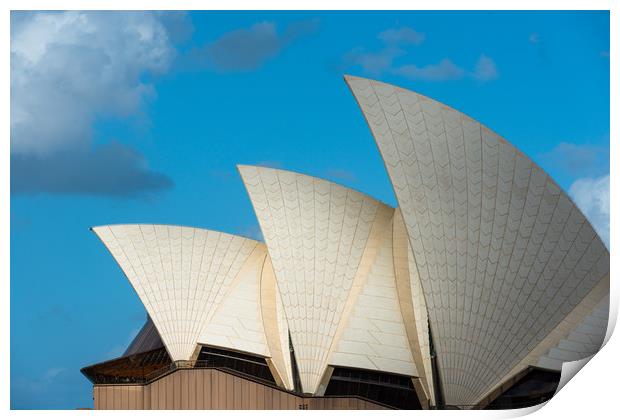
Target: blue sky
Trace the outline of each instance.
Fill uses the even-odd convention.
[[[608,243],[609,227],[609,15],[605,12],[289,12],[41,13],[12,13],[11,18],[11,408],[71,408],[92,406],[91,385],[79,372],[80,367],[119,356],[145,321],[145,310],[115,262],[88,227],[113,223],[161,223],[195,226],[260,238],[257,222],[235,164],[259,164],[294,170],[342,183],[395,205],[393,192],[371,134],[341,75],[350,74],[371,77],[412,89],[459,109],[498,132],[544,167],[573,197]]]

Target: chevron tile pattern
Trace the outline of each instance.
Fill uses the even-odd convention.
[[[606,295],[586,317],[568,335],[561,339],[557,346],[550,349],[545,355],[540,357],[536,365],[542,368],[554,370],[561,370],[562,363],[570,361],[579,360],[590,356],[596,353],[601,347],[606,333],[609,314],[609,295]]]
[[[294,389],[293,381],[291,360],[289,348],[289,332],[288,325],[277,285],[273,268],[270,258],[267,256],[263,265],[261,280],[261,289],[260,294],[262,319],[269,348],[273,367],[276,371],[281,382],[280,386],[290,390]]]
[[[230,293],[231,287],[251,255],[261,244],[250,239],[202,229],[176,226],[138,224],[134,225],[117,225],[94,227],[94,231],[109,250],[134,288],[159,332],[171,358],[175,360],[189,360],[193,353],[200,334],[226,295]]]
[[[369,269],[363,276],[358,293],[351,293],[347,302],[352,310],[343,317],[343,333],[334,340],[329,365],[353,367],[417,377],[419,376],[408,340],[405,324],[401,311],[396,283],[393,258],[392,225],[393,210],[380,223],[381,234],[374,244],[370,243],[366,247],[375,245],[376,251]]]
[[[431,404],[435,406],[435,395],[430,354],[430,346],[427,309],[415,261],[409,241],[401,211],[396,209],[393,219],[393,247],[394,269],[402,314],[406,321],[405,324],[411,348],[417,368],[418,376],[421,380]]]
[[[285,382],[287,389],[294,389],[293,382],[292,364],[290,355],[289,338],[290,331],[280,293],[276,283],[276,306],[277,322],[279,334],[280,346],[283,356],[282,355],[283,372],[282,377],[286,378]]]
[[[238,166],[250,197],[269,251],[295,349],[303,391],[309,393],[315,393],[327,364],[328,353],[341,319],[342,312],[360,264],[376,216],[380,208],[386,206],[365,195],[330,182],[292,172],[260,167]]]
[[[218,232],[190,227],[145,224],[104,226],[92,228],[117,261],[146,308],[150,320],[127,351],[164,344],[173,360],[190,360],[198,343],[264,356],[278,386],[292,390],[294,383],[288,336],[293,343],[303,393],[323,395],[334,367],[339,366],[408,375],[424,409],[434,405],[436,391],[441,389],[446,405],[463,407],[484,406],[505,389],[504,385],[530,365],[560,371],[564,362],[586,358],[600,349],[606,332],[609,309],[609,253],[584,216],[562,190],[540,167],[502,138],[466,115],[422,95],[380,82],[347,76],[346,80],[369,125],[383,159],[399,205],[397,210],[357,191],[324,180],[288,171],[252,166],[238,166],[266,243]],[[431,337],[435,350],[439,383],[435,381],[431,356]]]
[[[474,404],[554,329],[557,324],[609,273],[609,253],[581,212],[547,174],[505,140],[467,116],[426,97],[391,85],[355,77],[345,77],[370,127],[387,168],[405,223],[426,303],[436,349],[441,380],[447,404],[461,406]]]
[[[263,266],[267,255],[265,244],[258,244],[252,254],[248,257],[245,269],[241,270],[233,281],[228,292],[217,307],[213,315],[200,332],[198,339],[198,343],[233,349],[262,356],[272,357],[267,343],[266,334],[261,311],[261,278]]]

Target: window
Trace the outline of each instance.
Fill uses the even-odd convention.
[[[335,367],[324,396],[358,396],[396,408],[405,409],[421,409],[421,405],[418,398],[412,383],[411,377],[383,372],[359,369],[340,367]]]
[[[545,370],[537,368],[530,368],[530,371],[507,390],[505,391],[484,409],[512,409],[528,407],[542,403],[550,399],[554,394],[560,381],[560,372]]]
[[[273,376],[264,358],[239,352],[212,347],[203,346],[198,357],[195,367],[215,367],[233,370],[234,371],[271,384],[276,384]]]

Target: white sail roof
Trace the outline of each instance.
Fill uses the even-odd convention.
[[[584,317],[579,324],[560,340],[557,345],[552,348],[545,354],[539,358],[535,365],[542,368],[554,370],[561,370],[563,363],[583,359],[592,356],[601,348],[606,334],[609,315],[609,294],[600,300],[593,310]]]
[[[117,225],[94,227],[94,231],[104,243],[118,263],[133,286],[160,334],[172,360],[189,360],[195,350],[198,338],[211,319],[224,298],[233,290],[237,276],[252,264],[251,256],[262,245],[253,240],[218,232],[195,228],[175,226],[138,224],[132,225]]]
[[[258,244],[241,271],[236,276],[228,291],[209,320],[201,330],[197,339],[198,343],[232,349],[263,356],[272,357],[267,342],[261,307],[261,276],[267,254],[265,244]]]
[[[346,80],[359,104],[374,136],[384,161],[404,219],[427,306],[438,362],[440,377],[447,404],[466,406],[474,404],[491,389],[557,326],[599,282],[608,282],[609,253],[581,212],[549,176],[522,153],[496,134],[469,117],[427,97],[387,84],[347,75]]]
[[[337,366],[348,366],[412,376],[418,376],[409,344],[403,318],[401,312],[393,266],[393,255],[391,218],[386,221],[383,234],[376,245],[377,249],[374,260],[363,281],[350,297],[351,309],[343,319],[343,333],[334,343],[333,350],[330,356],[330,364]]]
[[[297,173],[260,167],[238,166],[253,205],[269,250],[296,354],[303,391],[315,394],[329,361],[329,352],[341,322],[344,308],[357,277],[372,264],[376,250],[367,250],[367,244],[373,235],[378,238],[385,233],[374,226],[382,216],[391,215],[392,209],[365,195],[330,182]]]

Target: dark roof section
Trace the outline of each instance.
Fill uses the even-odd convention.
[[[492,401],[485,409],[490,410],[525,408],[540,404],[550,399],[554,396],[560,380],[561,372],[548,370],[534,367],[529,367],[524,371],[524,375]]]
[[[135,354],[141,353],[160,348],[165,346],[151,318],[148,316],[145,324],[133,340],[124,353],[123,357]]]
[[[372,370],[353,368],[335,366],[331,377],[325,392],[324,396],[357,396],[393,408],[415,410],[422,409],[420,401],[413,386],[411,377],[407,376]]]
[[[165,348],[161,347],[156,349],[121,357],[82,368],[81,371],[92,383],[96,384],[143,383],[148,381],[149,376],[170,366],[172,362]]]

